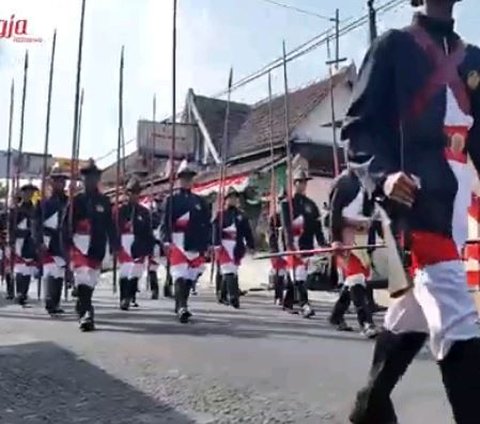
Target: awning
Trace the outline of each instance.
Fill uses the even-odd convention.
[[[225,194],[229,188],[233,188],[239,192],[244,192],[250,183],[250,179],[248,174],[242,174],[225,178],[224,183],[224,188]],[[198,184],[195,185],[192,191],[196,194],[201,196],[206,197],[214,193],[218,193],[220,190],[220,180],[216,180]]]

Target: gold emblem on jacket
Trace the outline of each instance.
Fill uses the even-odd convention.
[[[480,76],[479,72],[475,71],[470,71],[468,75],[467,82],[468,86],[472,91],[477,89],[479,87],[480,83]]]

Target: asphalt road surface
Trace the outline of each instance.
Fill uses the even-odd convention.
[[[24,309],[4,301],[0,302],[0,423],[5,424],[86,423],[90,424],[227,423],[255,423],[346,424],[348,410],[356,390],[365,380],[373,344],[356,333],[345,334],[334,331],[326,324],[330,303],[315,303],[318,315],[310,320],[286,314],[272,305],[271,299],[264,294],[249,294],[242,299],[242,308],[237,311],[217,304],[209,291],[203,291],[190,302],[194,320],[188,325],[177,324],[172,313],[172,304],[170,300],[150,301],[146,292],[139,295],[140,309],[127,312],[119,312],[109,284],[104,283],[95,294],[98,331],[83,335],[77,328],[72,302],[65,304],[68,314],[59,320],[48,317],[39,304],[32,302],[32,307]],[[395,392],[394,400],[402,424],[453,423],[435,364],[425,350],[415,362]]]

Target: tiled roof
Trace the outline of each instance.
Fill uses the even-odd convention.
[[[220,155],[223,140],[227,102],[222,100],[198,95],[194,95],[194,102],[203,120],[215,147]],[[230,102],[229,127],[229,140],[231,140],[238,132],[250,113],[252,108],[248,105],[242,103]]]
[[[236,156],[255,152],[269,147],[270,143],[269,136],[270,131],[269,124],[269,103],[267,99],[252,107],[252,111],[241,127],[239,132],[232,139],[229,157],[231,158]],[[330,89],[330,78],[323,80],[296,91],[289,92],[290,132],[324,100],[328,97]],[[279,145],[285,142],[285,124],[284,95],[273,98],[272,104],[272,134],[274,145]],[[334,87],[346,81],[349,81],[355,68],[352,66],[343,68],[333,76],[333,83]]]

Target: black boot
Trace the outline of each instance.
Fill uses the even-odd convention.
[[[86,285],[78,285],[77,289],[79,305],[79,312],[80,318],[79,325],[80,331],[87,332],[95,330],[94,317],[94,310],[92,305],[93,289]]]
[[[54,279],[53,280],[53,296],[54,308],[53,313],[56,314],[62,314],[65,312],[64,311],[60,306],[61,299],[62,295],[63,283],[63,279],[61,278],[56,278]]]
[[[353,329],[349,326],[347,324],[344,317],[350,305],[351,301],[350,288],[344,285],[343,285],[340,291],[339,297],[334,306],[331,314],[329,319],[330,323],[334,326],[340,331],[353,331]]]
[[[385,312],[388,308],[377,304],[375,301],[374,296],[374,291],[370,284],[367,284],[366,289],[367,303],[372,313]]]
[[[54,290],[54,279],[52,276],[48,276],[45,280],[45,308],[48,314],[53,314],[55,309]]]
[[[305,281],[296,281],[296,290],[298,295],[298,299],[300,306],[302,309],[302,313],[304,318],[309,318],[315,315],[315,311],[311,307],[309,303],[308,292]]]
[[[15,297],[15,285],[11,273],[7,273],[5,277],[6,281],[6,291],[7,289],[6,295],[6,299],[9,300],[13,300]]]
[[[367,298],[367,290],[365,286],[361,284],[355,284],[350,288],[351,298],[356,310],[357,318],[360,327],[364,336],[368,338],[373,338],[377,336],[378,332],[374,324],[371,310]]]
[[[350,416],[350,422],[354,424],[397,424],[398,422],[390,396],[395,386],[425,342],[427,335],[423,333],[414,333],[394,334],[388,331],[384,331],[377,336],[372,365],[370,371],[368,385],[358,392],[354,408]]]
[[[455,342],[450,349],[445,359],[439,362],[443,381],[450,404],[452,408],[456,424],[475,424],[479,422],[478,413],[478,407],[476,403],[480,397],[480,369],[478,366],[478,361],[480,357],[480,339],[479,338]]]
[[[137,308],[140,306],[139,305],[136,300],[136,296],[138,291],[138,283],[139,279],[137,278],[133,278],[129,279],[129,285],[131,292],[130,298],[131,296],[131,302],[133,307]]]
[[[20,306],[25,306],[27,301],[31,277],[30,276],[26,276],[22,274],[16,274],[16,294],[17,292],[16,301]]]
[[[175,311],[181,323],[187,323],[192,314],[188,310],[188,300],[190,289],[187,279],[179,278],[175,282]]]
[[[119,281],[120,299],[120,309],[124,311],[128,311],[130,306],[130,294],[129,279],[125,277],[121,277]]]
[[[159,299],[159,291],[158,276],[156,271],[149,271],[148,274],[149,283],[151,291],[151,300],[155,300]]]
[[[164,297],[169,298],[175,297],[174,296],[174,294],[172,292],[173,287],[171,275],[167,274],[166,280],[164,285],[163,287],[163,291]]]
[[[285,295],[283,301],[283,309],[293,313],[295,311],[293,310],[295,299],[295,288],[293,283],[290,278],[287,278],[286,290]]]
[[[285,281],[283,276],[276,275],[272,275],[272,282],[274,290],[274,303],[278,305],[282,305],[283,304],[284,292]]]
[[[224,277],[224,281],[227,293],[228,304],[236,309],[240,308],[240,301],[239,299],[240,295],[239,290],[238,279],[235,274],[226,274]]]

